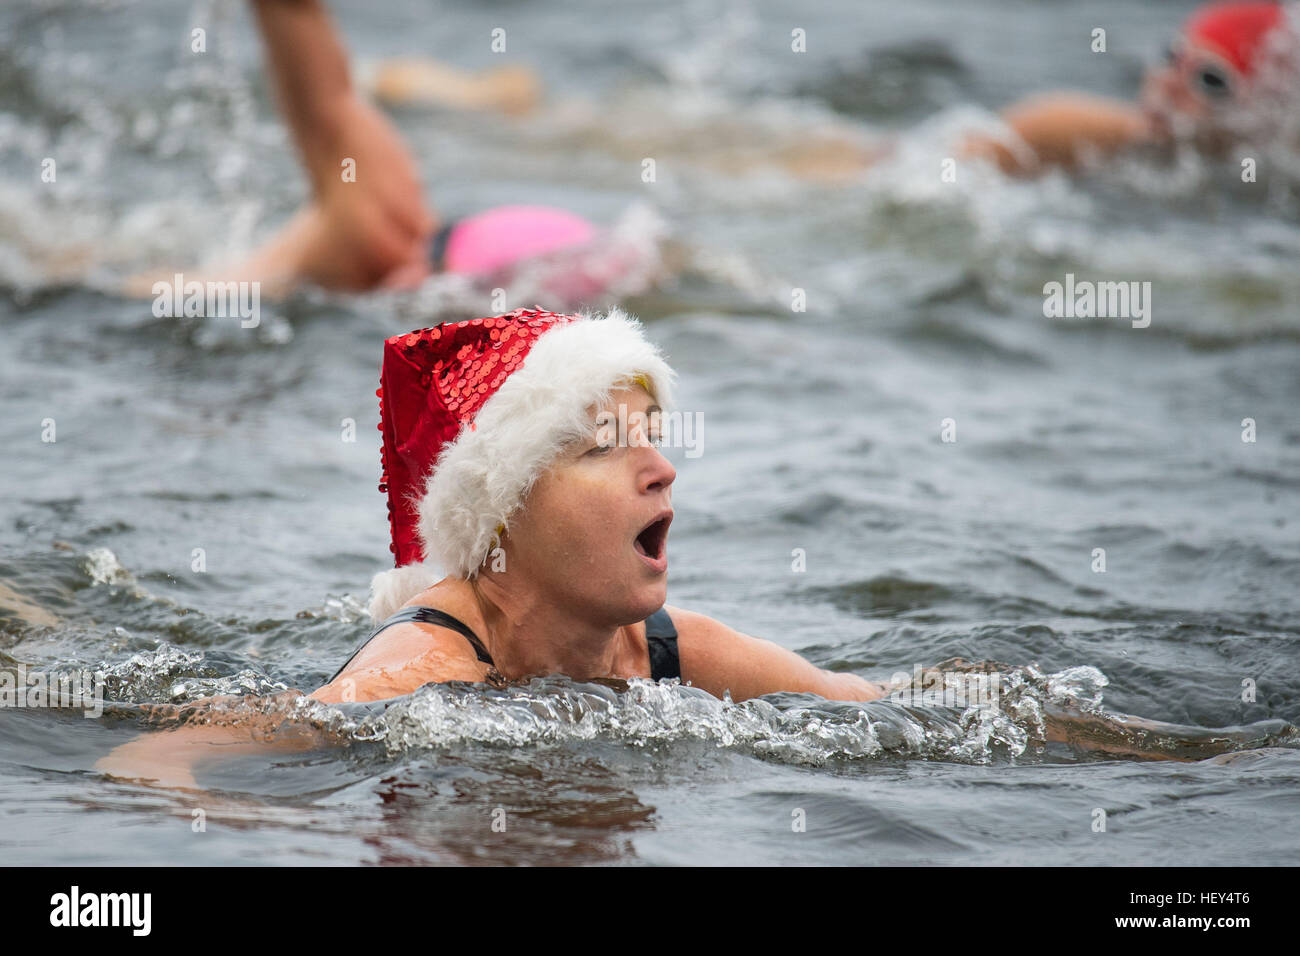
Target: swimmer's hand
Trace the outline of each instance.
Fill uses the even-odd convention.
[[[94,768],[112,777],[176,789],[200,789],[193,774],[193,744],[197,742],[192,735],[177,737],[177,730],[154,734],[147,734],[120,746],[95,763]]]

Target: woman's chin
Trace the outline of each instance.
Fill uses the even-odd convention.
[[[667,597],[667,585],[666,578],[662,578],[638,589],[629,605],[635,615],[633,620],[638,621],[644,620],[663,606]]]

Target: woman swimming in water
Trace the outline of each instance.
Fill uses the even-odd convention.
[[[361,647],[310,697],[325,703],[381,701],[409,694],[425,684],[458,681],[504,685],[554,673],[585,681],[675,678],[736,702],[785,690],[845,701],[874,701],[891,690],[853,673],[826,671],[773,642],[746,635],[710,617],[665,603],[674,468],[657,446],[671,411],[674,373],[634,319],[615,309],[605,318],[521,309],[504,315],[457,322],[394,337],[386,341],[380,390],[384,477],[395,566],[372,581],[370,611],[376,626]],[[318,736],[284,717],[198,725],[143,736],[114,750],[97,768],[121,776],[194,787],[192,767],[200,759],[274,746],[299,750],[322,745]],[[1142,734],[1184,740],[1189,729],[1128,717],[1048,713],[1046,738],[1113,753],[1167,758],[1182,755],[1175,745],[1144,749]],[[1218,744],[1247,742],[1228,732]]]
[[[673,467],[658,449],[660,423],[671,408],[673,373],[633,320],[616,309],[603,319],[521,310],[504,315],[453,323],[387,341],[381,392],[384,470],[396,570],[379,575],[372,586],[371,614],[379,628],[315,697],[324,701],[367,700],[404,694],[427,682],[456,679],[499,682],[558,672],[576,678],[681,678],[714,694],[742,699],[779,690],[802,691],[842,700],[876,700],[884,689],[852,674],[824,672],[776,644],[748,637],[702,615],[665,606]]]
[[[867,701],[883,697],[886,688],[853,674],[826,671],[772,642],[748,636],[700,613],[665,605],[674,468],[658,449],[660,421],[671,409],[674,374],[635,320],[616,310],[603,319],[521,310],[499,316],[456,322],[387,340],[380,392],[384,474],[396,567],[373,581],[370,612],[378,627],[327,683],[309,696],[327,703],[380,700],[405,695],[430,682],[465,681],[499,684],[557,673],[578,679],[676,678],[737,701],[778,691],[806,692],[833,699]],[[188,766],[201,755],[194,745],[249,742],[249,731],[222,727],[191,727],[141,738],[115,750],[100,766],[117,775],[190,782]]]

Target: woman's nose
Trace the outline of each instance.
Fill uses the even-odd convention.
[[[645,490],[649,491],[665,489],[671,486],[676,476],[675,468],[656,446],[649,446],[647,450],[653,456],[653,460],[644,473],[646,484]]]

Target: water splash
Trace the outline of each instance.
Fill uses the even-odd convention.
[[[1004,672],[1000,708],[911,705],[888,699],[864,703],[823,700],[812,695],[779,694],[738,703],[674,681],[631,680],[621,694],[611,687],[556,678],[539,679],[503,690],[486,690],[467,684],[432,684],[387,704],[383,711],[363,720],[363,738],[382,740],[390,753],[454,747],[470,743],[513,747],[605,738],[641,748],[693,739],[787,763],[819,765],[835,760],[894,755],[984,763],[998,756],[1017,757],[1033,750],[1044,738],[1044,708],[1065,701],[1098,708],[1105,676],[1090,666],[1045,675],[1032,667],[1014,667]]]
[[[1229,750],[1300,742],[1296,729],[1282,721],[1267,721],[1244,728],[1215,729],[1161,725],[1104,711],[1101,694],[1109,679],[1095,667],[1082,665],[1047,674],[1036,667],[948,660],[934,669],[943,678],[923,693],[908,694],[897,684],[885,699],[868,702],[831,701],[810,694],[778,693],[737,703],[676,681],[580,682],[564,677],[537,678],[501,689],[460,682],[425,685],[409,695],[377,702],[325,705],[254,668],[244,668],[232,674],[216,660],[163,643],[154,649],[102,667],[109,702],[142,704],[146,714],[173,724],[235,724],[243,720],[305,723],[344,742],[380,743],[390,757],[428,750],[455,750],[469,745],[510,748],[556,746],[603,740],[647,750],[692,741],[783,763],[818,766],[835,761],[884,758],[927,759],[979,764],[1044,756],[1051,724],[1065,720],[1073,739],[1101,741],[1109,755],[1198,758]],[[997,692],[991,701],[960,697],[973,672],[992,679]]]
[[[106,699],[119,702],[164,701],[180,704],[194,702],[219,695],[269,695],[289,689],[287,685],[251,668],[242,669],[232,675],[222,675],[202,652],[183,650],[163,641],[155,650],[137,653],[124,661],[99,666],[103,673]]]
[[[327,595],[320,608],[314,611],[304,611],[299,613],[298,618],[317,617],[349,624],[362,620],[369,620],[370,615],[366,604],[348,592],[337,596]]]
[[[83,566],[93,585],[134,585],[135,578],[110,549],[103,547],[92,548],[84,555]]]

